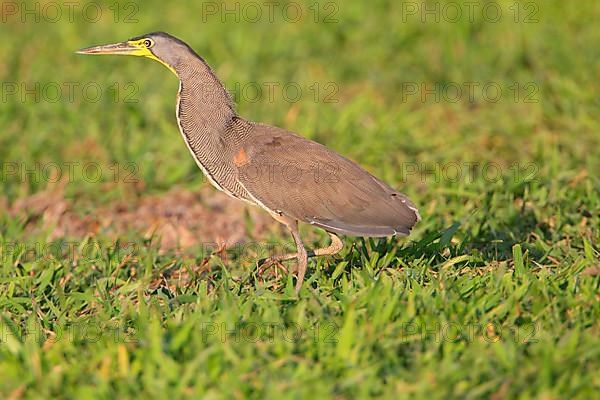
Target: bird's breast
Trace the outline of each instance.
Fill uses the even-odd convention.
[[[180,82],[179,90],[177,94],[176,115],[179,129],[186,144],[196,163],[213,186],[231,196],[251,203],[255,203],[237,179],[237,171],[238,163],[243,163],[245,155],[233,130],[225,121],[226,110],[202,104],[202,100],[195,97],[185,90],[184,85]]]

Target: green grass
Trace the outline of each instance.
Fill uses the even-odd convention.
[[[536,22],[523,22],[533,8],[519,1],[519,23],[514,22],[513,1],[500,1],[504,17],[495,24],[483,18],[478,8],[473,22],[466,15],[455,23],[405,15],[400,1],[340,2],[333,23],[322,22],[332,8],[322,1],[317,24],[309,1],[301,2],[305,18],[294,23],[284,20],[278,7],[270,23],[266,8],[257,24],[219,15],[202,17],[202,2],[168,3],[152,0],[133,8],[122,2],[117,19],[107,4],[98,23],[82,18],[83,3],[76,6],[73,22],[64,8],[59,22],[1,14],[0,75],[3,81],[0,118],[0,382],[1,398],[367,398],[595,398],[600,390],[600,290],[600,203],[599,32],[600,5],[580,0],[575,8],[557,1],[537,2]],[[292,240],[281,230],[249,236],[249,245],[217,253],[200,243],[187,252],[161,251],[157,242],[133,231],[116,239],[102,233],[80,237],[53,235],[41,215],[6,212],[8,206],[38,193],[62,192],[83,218],[118,200],[133,203],[147,195],[163,196],[173,185],[196,191],[206,183],[178,134],[173,110],[178,81],[163,67],[148,60],[118,57],[93,58],[73,55],[75,49],[98,43],[117,41],[153,30],[166,30],[184,39],[210,63],[230,90],[255,82],[264,89],[258,101],[237,92],[238,111],[247,118],[284,127],[333,147],[409,195],[424,216],[409,239],[373,240],[348,238],[342,255],[310,262],[308,280],[296,300],[291,277],[257,277],[252,264],[264,245],[289,246]],[[409,85],[433,87],[471,82],[500,85],[504,94],[494,103],[477,90],[472,102],[465,93],[458,102],[406,94]],[[297,83],[304,92],[297,102],[286,101],[280,90],[269,100],[265,82]],[[302,233],[310,246],[326,244],[325,236],[303,226]],[[65,174],[74,165],[73,173],[59,180],[43,176],[53,164]],[[103,90],[97,101],[77,88],[88,85]],[[87,180],[83,171],[91,162],[103,175]],[[52,101],[52,86],[63,88],[59,101]],[[37,85],[39,99],[23,90]],[[79,84],[69,100],[68,83]],[[132,10],[137,23],[123,21]],[[123,177],[134,166],[133,182]],[[463,174],[454,180],[456,165]],[[331,92],[335,102],[324,101]]]

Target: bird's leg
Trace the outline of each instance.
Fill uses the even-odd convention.
[[[286,267],[282,263],[282,261],[286,261],[292,259],[296,257],[296,253],[287,254],[276,256],[272,256],[267,258],[261,259],[256,263],[258,268],[257,273],[259,276],[261,275],[270,268],[274,266],[277,268],[281,269],[286,273],[288,272]]]
[[[296,258],[298,262],[297,273],[296,293],[298,293],[303,283],[308,261],[308,254],[301,240],[298,229],[298,221],[292,218],[282,215],[273,213],[272,216],[279,222],[285,225],[290,232],[296,245],[297,251],[296,253],[291,253],[275,256],[260,260],[258,263],[260,274],[273,265],[280,265],[281,261],[289,260]]]
[[[282,262],[296,258],[297,253],[289,253],[282,255],[276,255],[265,258],[258,260],[257,265],[258,269],[257,272],[259,276],[261,275],[270,268],[273,267],[281,269],[286,273],[288,272]]]
[[[273,264],[279,263],[283,261],[287,261],[296,258],[297,253],[287,253],[289,254],[280,255],[276,255],[261,259],[257,262],[258,267],[263,270],[263,271],[267,269]]]
[[[297,257],[297,253],[288,253],[281,255],[276,255],[266,258],[260,259],[257,263],[258,271],[259,275],[263,273],[268,269],[274,265],[288,273],[286,269],[281,263],[281,262],[293,259]],[[335,233],[327,232],[331,240],[330,246],[325,247],[308,251],[307,256],[308,258],[321,256],[334,255],[343,249],[343,242]]]
[[[287,271],[280,262],[298,258],[298,266],[296,270],[298,273],[298,279],[296,289],[298,291],[302,284],[306,270],[307,260],[304,265],[303,269],[301,259],[305,257],[300,253],[305,252],[306,254],[305,258],[332,255],[336,254],[343,249],[343,242],[335,233],[327,232],[331,240],[330,246],[313,250],[306,252],[306,251],[300,239],[297,227],[297,221],[292,221],[284,220],[279,216],[277,220],[287,226],[291,233],[298,249],[298,253],[290,253],[282,255],[277,255],[267,258],[259,260],[257,264],[259,268],[258,273],[261,274],[273,265]]]
[[[258,269],[257,273],[260,275],[270,268],[274,266],[282,269],[287,273],[287,269],[280,262],[293,259],[297,257],[297,253],[288,253],[281,255],[276,255],[265,258],[258,260],[257,265]],[[297,221],[293,219],[277,213],[271,213],[272,217],[279,222],[283,224],[292,232],[295,230],[297,231]]]
[[[327,232],[331,240],[330,245],[326,247],[313,250],[308,252],[308,257],[314,257],[321,256],[332,255],[336,254],[341,251],[343,247],[343,243],[341,239],[335,233]]]
[[[297,247],[297,258],[298,262],[297,271],[297,280],[296,284],[295,289],[296,294],[298,294],[302,286],[307,268],[308,258],[307,252],[302,242],[299,234],[297,225],[297,221],[294,221],[294,224],[288,227],[290,230]]]

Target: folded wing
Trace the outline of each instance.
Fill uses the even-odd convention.
[[[268,209],[323,228],[328,231],[355,236],[372,236],[407,235],[419,218],[417,209],[406,196],[387,185],[354,163],[322,145],[279,128],[257,124],[243,148],[243,158],[238,164],[238,179],[251,196]]]

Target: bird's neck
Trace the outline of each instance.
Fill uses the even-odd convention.
[[[247,122],[237,117],[233,107],[233,103],[227,91],[206,63],[199,59],[195,58],[183,64],[176,70],[180,80],[180,88],[178,96],[177,117],[180,130],[197,163],[212,184],[218,188],[235,197],[239,197],[245,191],[239,184],[231,179],[236,173],[234,165],[234,155],[239,144],[244,138],[248,131]]]
[[[179,63],[173,66],[180,80],[180,86],[178,108],[178,116],[184,130],[202,135],[217,135],[229,126],[232,120],[236,115],[232,99],[228,92],[205,61],[196,55],[190,55],[181,59]]]

